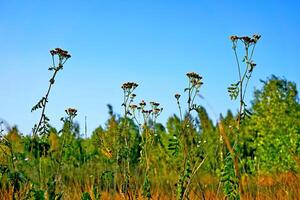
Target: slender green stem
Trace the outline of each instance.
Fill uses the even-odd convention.
[[[49,95],[53,84],[58,71],[59,71],[59,69],[55,69],[54,73],[50,80],[50,85],[49,83],[48,89],[44,98],[44,101],[42,110],[40,118],[36,128],[35,129],[33,133],[33,136],[36,137],[38,131],[45,116],[45,111],[46,105],[48,101],[48,97]]]
[[[185,188],[185,190],[183,194],[182,199],[185,199],[185,195],[186,196],[189,189],[190,185],[192,181],[192,180],[196,174],[197,172],[203,164],[207,157],[207,155],[206,155],[203,160],[198,164],[200,165],[195,165],[192,171],[191,177],[189,178],[187,184]]]
[[[195,85],[195,91],[193,95],[192,102],[192,106],[193,106],[196,95],[199,93],[199,89],[198,88],[197,89]],[[194,109],[193,107],[192,109]]]
[[[249,77],[247,79],[244,91],[243,96],[244,99],[245,95],[248,85],[250,78],[252,74],[252,71],[249,75]],[[257,43],[255,43],[251,51],[251,52],[249,60],[251,62],[253,55],[256,44]],[[248,66],[247,69],[248,71]]]
[[[236,60],[238,69],[239,77],[240,82],[241,80],[241,70],[239,61],[236,49],[236,48],[235,46],[234,51]],[[234,45],[236,45],[235,43]]]
[[[191,110],[191,104],[190,106],[191,102],[191,84],[189,79],[188,93],[188,110],[189,114]]]
[[[179,109],[180,117],[180,121],[184,120],[182,118],[182,111],[180,103],[178,99],[177,100],[177,104]]]

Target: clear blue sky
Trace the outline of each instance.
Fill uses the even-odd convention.
[[[237,80],[236,66],[229,38],[231,34],[244,35],[261,34],[262,38],[257,47],[254,58],[257,64],[249,89],[248,101],[252,99],[254,87],[261,88],[260,79],[265,79],[272,74],[294,81],[299,87],[300,81],[299,51],[300,43],[300,1],[284,1],[280,0],[264,1],[219,1],[215,0],[199,1],[123,1],[30,1],[9,0],[0,2],[0,117],[12,125],[16,124],[23,134],[30,133],[33,125],[38,120],[39,112],[31,113],[31,107],[45,94],[51,73],[47,69],[51,63],[50,49],[60,47],[70,51],[72,57],[66,64],[63,71],[59,74],[49,100],[46,112],[55,128],[61,128],[60,117],[65,115],[64,110],[69,107],[76,107],[79,113],[77,120],[83,129],[85,115],[88,120],[88,130],[90,134],[97,126],[104,124],[108,117],[106,104],[111,103],[117,113],[121,113],[122,91],[120,87],[124,81],[135,81],[140,85],[136,91],[138,99],[159,101],[165,109],[159,120],[164,123],[171,114],[178,113],[173,93],[182,92],[187,83],[186,72],[195,71],[204,76],[204,83],[201,92],[213,109],[207,107],[207,103],[197,99],[198,103],[206,106],[211,118],[216,119],[212,110],[217,114],[224,113],[229,109],[237,110],[237,103],[231,101],[227,93],[227,86]]]

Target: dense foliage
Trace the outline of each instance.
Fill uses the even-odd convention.
[[[300,195],[300,177],[298,179],[300,159],[300,107],[296,85],[290,81],[273,76],[262,82],[264,87],[255,90],[251,105],[246,105],[246,92],[250,78],[256,65],[253,60],[253,52],[261,35],[251,36],[231,36],[238,72],[238,81],[228,87],[229,96],[239,104],[239,109],[235,114],[229,110],[225,116],[221,115],[216,124],[210,119],[205,108],[198,103],[201,98],[200,91],[203,84],[203,77],[194,72],[187,73],[188,83],[182,95],[186,96],[187,102],[182,102],[181,94],[174,94],[179,114],[170,116],[165,126],[157,121],[163,109],[159,103],[142,101],[137,104],[135,90],[139,84],[132,82],[126,82],[121,87],[123,93],[122,114],[115,114],[112,106],[108,105],[109,118],[104,126],[99,126],[89,135],[83,134],[76,120],[77,112],[75,108],[65,109],[66,116],[61,117],[62,128],[51,127],[50,119],[46,115],[46,106],[57,75],[71,56],[68,52],[59,48],[50,51],[53,62],[49,69],[52,73],[46,93],[32,108],[32,112],[41,111],[38,123],[34,125],[32,134],[21,134],[16,126],[11,128],[4,120],[0,120],[0,199],[47,199],[51,200],[66,199],[81,199],[85,200],[96,199],[206,199],[220,198],[233,199],[297,199]],[[241,61],[237,50],[242,47],[243,55]]]
[[[190,124],[184,144],[178,141],[183,124],[188,122],[175,115],[169,117],[165,127],[161,124],[155,122],[155,133],[153,134],[145,127],[141,129],[132,119],[120,117],[114,113],[111,106],[109,106],[110,117],[104,127],[99,126],[88,139],[82,136],[79,126],[68,113],[67,117],[62,120],[62,128],[58,131],[52,126],[47,134],[40,137],[32,137],[20,134],[15,126],[6,133],[4,123],[1,124],[2,129],[0,158],[1,166],[1,192],[15,190],[15,199],[30,198],[41,196],[51,199],[57,199],[65,195],[70,195],[75,190],[72,186],[78,186],[77,192],[84,198],[90,194],[93,198],[100,197],[103,192],[120,193],[132,197],[143,194],[150,198],[151,194],[163,192],[173,198],[179,188],[177,184],[184,184],[184,182],[178,182],[178,178],[189,179],[196,161],[206,159],[194,178],[195,180],[190,190],[199,193],[204,193],[207,188],[217,192],[220,179],[227,180],[223,170],[233,165],[232,160],[228,162],[224,161],[228,151],[224,145],[218,129],[209,117],[204,107],[199,107],[196,111],[197,115],[185,115],[198,123]],[[300,150],[300,106],[297,95],[296,85],[284,79],[273,76],[263,82],[263,88],[255,91],[255,96],[250,109],[253,114],[242,123],[238,144],[236,144],[241,161],[239,166],[242,174],[253,177],[263,174],[270,173],[277,174],[285,172],[298,173]],[[236,118],[229,110],[222,120],[226,129],[230,129]],[[194,156],[189,159],[185,169],[181,168],[185,155],[184,145],[188,145],[189,151]],[[147,147],[147,161],[143,157],[144,142],[151,142]],[[143,139],[148,133],[153,138],[147,141]],[[200,177],[210,177],[211,181],[204,180]],[[144,168],[149,168],[145,177]],[[226,187],[226,182],[222,182],[221,187]],[[128,140],[125,146],[124,134]],[[126,119],[127,127],[123,127]]]

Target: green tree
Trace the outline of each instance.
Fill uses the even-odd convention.
[[[252,107],[253,116],[246,122],[245,133],[245,137],[249,137],[250,133],[252,138],[252,143],[249,143],[249,148],[253,147],[256,148],[254,157],[256,165],[259,171],[270,171],[278,172],[282,171],[295,170],[295,157],[298,152],[300,136],[300,107],[297,94],[296,84],[286,80],[277,77],[273,75],[267,81],[263,81],[263,89],[255,91],[255,98]]]

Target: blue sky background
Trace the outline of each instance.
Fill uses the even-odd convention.
[[[85,116],[87,116],[89,134],[99,125],[104,125],[108,117],[106,104],[111,103],[117,113],[122,113],[122,91],[120,87],[125,81],[134,81],[140,84],[136,91],[138,99],[152,100],[160,102],[164,109],[159,121],[164,123],[171,114],[178,113],[174,96],[176,92],[182,93],[187,83],[186,72],[195,71],[205,77],[201,93],[210,104],[211,108],[201,98],[196,101],[206,107],[211,118],[217,120],[214,114],[226,113],[227,109],[237,110],[237,103],[230,100],[227,91],[228,85],[237,80],[237,72],[233,53],[231,47],[230,35],[250,35],[257,33],[262,35],[254,56],[257,65],[249,89],[248,101],[252,100],[254,87],[261,88],[260,79],[265,79],[273,74],[295,82],[299,87],[300,81],[299,50],[300,44],[299,1],[283,1],[279,0],[265,1],[220,1],[214,0],[200,1],[123,1],[27,1],[9,0],[0,2],[0,118],[4,119],[11,125],[16,124],[24,135],[30,133],[34,123],[38,120],[39,112],[30,113],[32,106],[45,94],[51,74],[47,69],[51,63],[50,49],[60,47],[69,51],[73,57],[66,63],[63,71],[59,73],[47,106],[46,112],[55,127],[61,128],[60,117],[65,115],[64,110],[69,107],[76,107],[79,113],[77,120],[83,129]]]

